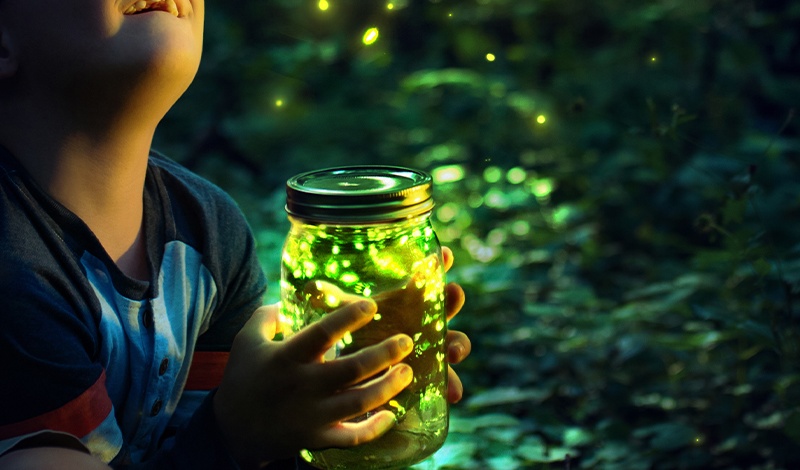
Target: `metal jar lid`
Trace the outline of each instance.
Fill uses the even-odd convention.
[[[429,212],[434,206],[432,195],[432,179],[430,175],[421,171],[401,167],[373,165],[375,166],[349,166],[325,169],[303,173],[288,179],[286,186],[287,196],[286,211],[291,216],[319,222],[337,223],[371,223],[384,222],[412,217]]]

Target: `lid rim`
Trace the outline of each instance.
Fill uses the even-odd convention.
[[[289,179],[286,184],[287,201],[285,209],[288,214],[302,219],[335,221],[348,219],[360,222],[369,221],[380,221],[390,218],[404,218],[430,211],[433,207],[432,194],[432,177],[426,172],[398,166],[380,165],[353,165],[316,170],[299,174]]]

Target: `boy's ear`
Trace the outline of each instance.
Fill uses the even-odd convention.
[[[0,23],[0,79],[13,76],[17,70],[17,57],[13,47],[12,41],[9,33],[2,23]]]

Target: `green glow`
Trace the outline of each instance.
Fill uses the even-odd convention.
[[[363,36],[362,41],[365,45],[372,45],[378,40],[379,36],[379,28],[373,27],[366,30]]]
[[[505,191],[495,187],[487,191],[484,202],[486,206],[499,209],[504,209],[508,207],[508,197]]]
[[[318,4],[318,8],[322,11],[326,11],[328,10],[330,6],[328,1],[326,0],[319,0]]]
[[[475,192],[477,193],[472,193],[468,196],[467,201],[468,206],[474,209],[480,208],[484,204],[484,199],[482,194]]]
[[[312,462],[313,461],[313,457],[311,453],[308,450],[304,449],[302,450],[301,450],[300,454],[303,459],[308,462]]]
[[[406,408],[400,404],[397,400],[390,400],[388,404],[390,407],[395,409],[395,414],[397,419],[399,419],[404,415],[406,414]]]
[[[521,220],[514,222],[511,227],[511,231],[514,235],[521,236],[525,236],[529,234],[531,229],[529,222]]]
[[[565,225],[571,215],[573,214],[574,210],[569,206],[562,205],[557,208],[553,211],[552,218],[554,225],[561,226]]]
[[[303,272],[305,277],[309,278],[313,278],[316,274],[317,270],[317,264],[312,261],[307,260],[303,262],[303,266],[304,270]]]
[[[496,56],[495,55],[491,53],[487,53],[486,56],[487,61],[492,62],[493,62],[496,60]]]
[[[340,279],[344,284],[349,285],[354,284],[358,282],[360,278],[359,277],[356,273],[350,272],[348,272],[341,275]]]
[[[509,170],[506,175],[507,180],[512,184],[521,184],[526,180],[527,176],[527,172],[522,167],[516,167]]]
[[[546,123],[547,119],[545,115],[539,115],[536,120],[538,124],[542,124]]]
[[[337,307],[340,303],[340,302],[339,298],[334,295],[330,294],[326,296],[325,301],[326,305],[329,307]]]
[[[325,271],[326,275],[330,278],[336,278],[340,270],[339,263],[335,259],[331,258],[325,266]]]
[[[439,221],[444,223],[448,223],[455,219],[459,211],[459,207],[456,203],[448,202],[443,205],[436,211],[436,215]]]
[[[440,184],[456,182],[462,180],[465,176],[465,171],[463,165],[445,165],[437,168],[430,172],[435,184]]]
[[[438,241],[428,216],[396,223],[355,226],[317,226],[294,220],[282,254],[281,310],[295,332],[320,319],[341,305],[344,296],[357,295],[377,298],[390,292],[400,296],[398,302],[380,304],[380,311],[366,327],[347,334],[325,355],[326,361],[345,356],[401,331],[414,338],[415,348],[406,360],[414,372],[412,384],[379,409],[395,413],[397,421],[385,437],[352,449],[328,449],[302,452],[302,458],[316,466],[332,468],[358,468],[366,460],[391,458],[392,463],[408,467],[443,444],[447,422],[446,377],[447,371],[444,335],[447,328],[444,305],[445,280]],[[457,206],[451,206],[453,225],[469,223]],[[417,308],[419,304],[419,316],[412,314]]]
[[[502,246],[506,242],[507,238],[507,233],[506,229],[502,228],[496,228],[491,230],[487,237],[487,243],[492,246]]]
[[[503,171],[498,167],[494,166],[490,166],[484,170],[484,174],[483,175],[486,182],[491,184],[499,182],[503,176]]]
[[[545,179],[540,179],[534,182],[531,189],[533,194],[538,198],[544,198],[550,196],[554,189],[554,184],[552,180],[547,178],[543,178]]]

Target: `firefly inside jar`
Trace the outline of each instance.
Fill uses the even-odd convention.
[[[412,383],[384,407],[396,415],[397,423],[390,431],[375,441],[352,448],[302,451],[302,457],[316,467],[326,469],[385,469],[402,468],[423,460],[443,446],[448,430],[447,371],[445,352],[446,319],[444,304],[445,277],[440,244],[429,220],[433,206],[431,177],[424,172],[398,167],[376,166],[357,166],[314,171],[293,177],[287,183],[287,211],[291,225],[282,256],[281,300],[283,312],[296,332],[336,309],[346,298],[355,296],[372,297],[378,305],[377,313],[368,325],[346,335],[326,356],[327,361],[346,355],[400,333],[410,336],[416,345],[405,361],[414,371]]]

